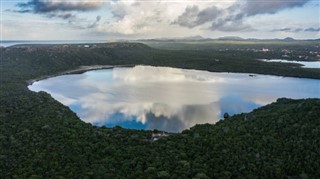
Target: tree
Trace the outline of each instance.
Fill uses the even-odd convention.
[[[223,117],[225,118],[223,119],[227,119],[231,116],[227,113],[228,112],[224,113]]]

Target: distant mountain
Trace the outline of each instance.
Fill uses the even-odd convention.
[[[282,40],[286,41],[294,41],[295,39],[291,37],[287,37]]]
[[[202,38],[204,37],[197,35],[199,36],[193,36],[181,38],[179,39],[190,40],[203,40],[206,38]]]
[[[136,41],[162,41],[160,42],[167,41],[176,42],[191,41],[200,41],[213,40],[209,38],[205,38],[201,36],[187,36],[189,37],[184,37],[168,38],[161,38],[145,39],[139,39]]]
[[[263,39],[253,38],[244,38],[236,36],[226,36],[213,39],[214,38],[206,38],[198,35],[196,36],[181,37],[165,38],[159,38],[145,39],[141,39],[135,40],[133,41],[140,42],[180,42],[197,41],[201,42],[208,41],[216,40],[227,41],[283,41],[287,42],[296,41],[319,41],[320,39],[295,39],[291,37],[287,37],[282,39],[278,38]]]
[[[219,40],[246,40],[242,38],[237,36],[224,36],[226,37],[221,37],[217,39]]]

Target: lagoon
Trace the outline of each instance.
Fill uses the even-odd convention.
[[[29,86],[29,89],[33,91],[44,91],[52,95],[52,97],[68,107],[73,111],[84,121],[94,125],[112,127],[118,125],[126,128],[151,130],[156,129],[171,132],[180,132],[197,124],[210,123],[214,123],[221,119],[225,111],[231,115],[244,112],[248,112],[263,105],[273,102],[278,98],[284,97],[297,99],[300,98],[320,98],[320,80],[314,79],[284,77],[265,75],[233,73],[216,73],[212,72],[164,67],[140,66],[136,66],[131,68],[118,68],[88,71],[84,73],[59,76],[50,78],[36,82]]]
[[[301,65],[302,68],[320,68],[320,61],[296,61],[292,60],[276,59],[272,59],[268,60],[264,59],[261,61],[268,62],[273,62],[288,63],[293,63]]]

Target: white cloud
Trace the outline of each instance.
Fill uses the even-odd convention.
[[[212,5],[212,3],[205,2],[189,1],[184,1],[179,1],[170,2],[156,1],[149,1],[145,2],[137,1],[122,1],[110,2],[108,5],[112,11],[112,12],[115,17],[114,19],[107,22],[98,26],[98,31],[102,32],[106,32],[123,34],[130,35],[135,34],[147,36],[156,34],[160,37],[168,37],[185,36],[197,34],[201,33],[202,27],[193,29],[189,29],[175,25],[172,25],[175,19],[179,17],[184,11],[186,7],[196,4],[201,9],[206,7]],[[220,3],[215,3],[217,7],[224,8],[228,7],[230,3],[218,2]]]
[[[278,26],[280,23],[282,27],[274,27],[277,28],[303,26],[307,23],[312,24],[305,27],[316,27],[319,19],[318,7],[310,6],[310,3],[303,6],[307,1],[300,0],[276,2],[277,3],[267,2],[259,4],[252,0],[211,1],[181,0],[162,0],[138,1],[134,0],[102,1],[77,0],[73,1],[61,1],[49,0],[45,1],[35,0],[28,0],[18,6],[10,6],[11,11],[9,19],[16,22],[17,29],[25,29],[24,34],[14,30],[15,27],[10,27],[5,22],[3,36],[6,39],[27,39],[31,40],[58,39],[64,40],[71,39],[101,39],[126,38],[130,39],[145,38],[178,37],[194,36],[199,35],[206,37],[216,38],[222,36],[240,36],[246,38],[282,38],[289,35],[295,38],[315,38],[316,32],[297,32],[286,34],[275,32],[270,33],[271,28],[265,23],[272,22],[271,26]],[[38,24],[34,23],[34,18],[40,18],[46,19]],[[14,13],[18,14],[19,10],[22,18],[15,17]],[[188,9],[193,9],[193,14],[187,13]],[[53,31],[59,30],[59,35]],[[36,28],[41,25],[44,28]],[[297,25],[289,25],[293,23]]]

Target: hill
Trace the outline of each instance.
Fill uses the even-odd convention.
[[[1,119],[0,149],[1,147],[0,174],[1,178],[11,177],[34,178],[81,178],[85,177],[98,178],[232,178],[285,178],[306,177],[315,178],[320,177],[319,165],[320,161],[318,150],[320,146],[319,140],[320,134],[320,99],[297,100],[283,99],[247,114],[240,114],[219,122],[214,125],[208,124],[196,126],[179,134],[172,134],[168,137],[152,142],[151,131],[141,131],[124,129],[117,127],[112,129],[95,127],[78,120],[76,116],[65,107],[55,101],[47,94],[41,93],[34,99],[38,101],[33,107],[34,111],[25,111],[23,117]]]
[[[217,39],[220,40],[246,40],[242,38],[241,37],[233,36],[224,36],[226,37],[221,37]]]
[[[152,134],[158,131],[144,131],[123,129],[119,127],[112,128],[96,127],[81,121],[70,109],[56,101],[48,94],[44,92],[37,93],[27,90],[27,80],[58,73],[76,68],[82,65],[109,65],[142,64],[211,70],[220,71],[231,69],[241,71],[260,70],[264,72],[318,77],[319,72],[315,70],[294,68],[286,71],[291,66],[283,64],[279,66],[263,64],[249,56],[236,57],[228,53],[204,51],[200,53],[196,51],[175,51],[154,49],[142,44],[114,43],[110,44],[66,45],[22,45],[1,49],[0,82],[0,178],[180,178],[290,178],[302,177],[319,178],[319,170],[320,124],[320,99],[293,100],[284,99],[256,110],[248,114],[239,114],[214,124],[198,125],[179,134],[172,134],[155,142],[152,139]],[[213,59],[220,58],[218,62]]]

